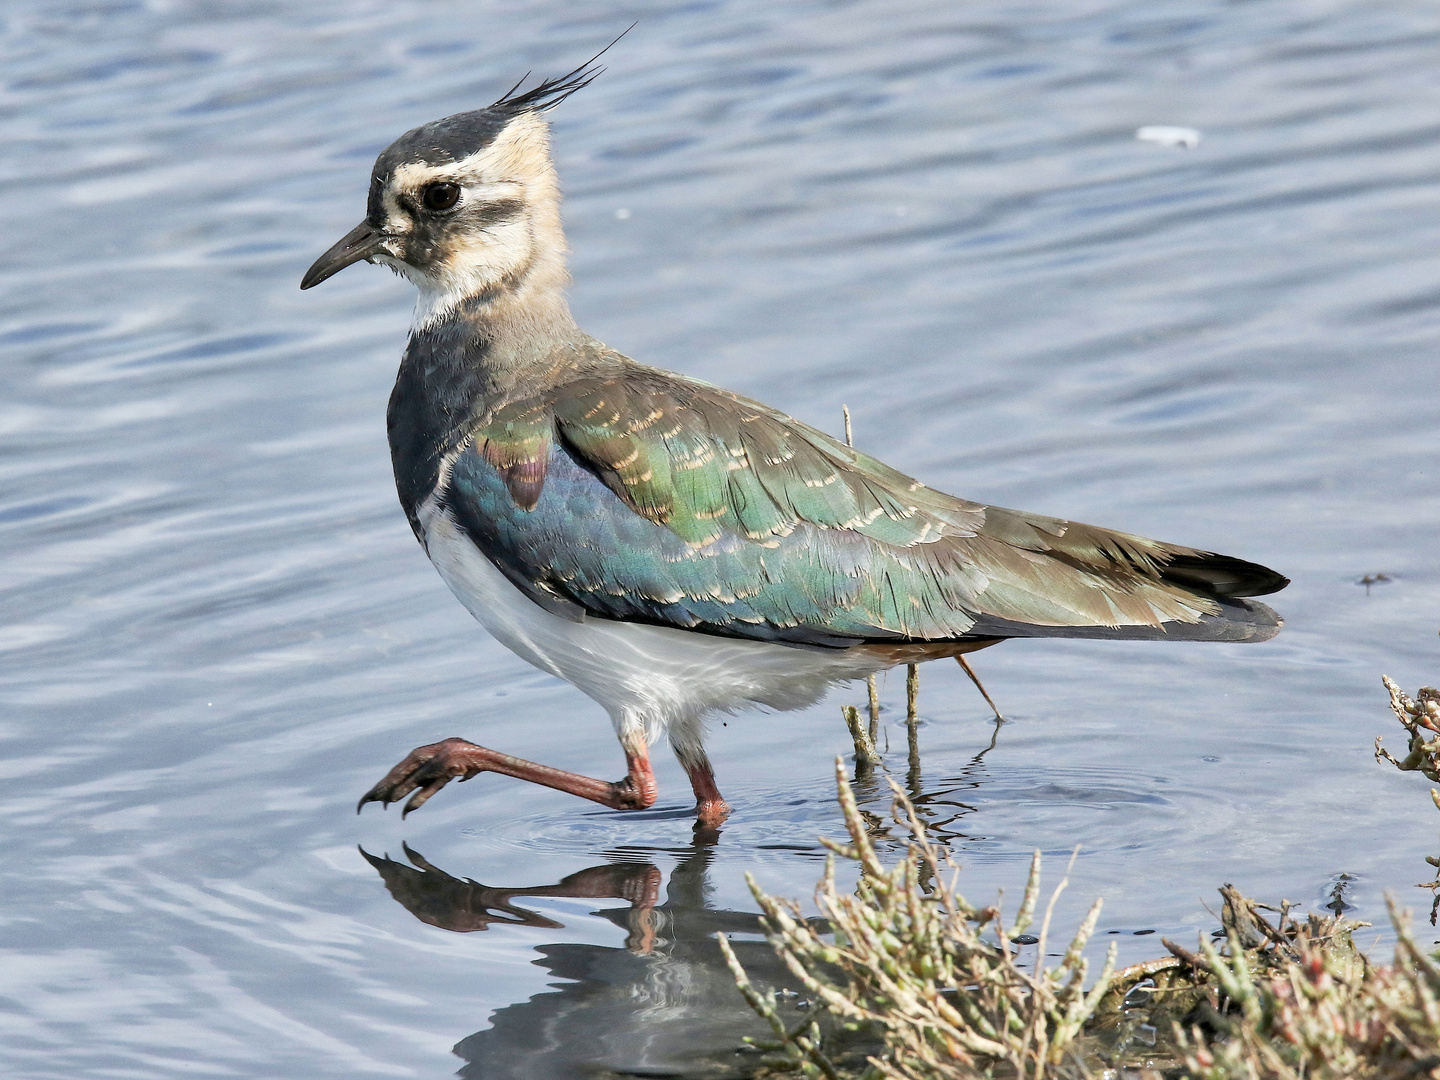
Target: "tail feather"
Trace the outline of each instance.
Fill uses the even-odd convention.
[[[1289,585],[1289,579],[1265,566],[1232,557],[1206,552],[1196,552],[1176,555],[1165,563],[1160,573],[1162,580],[1217,597],[1246,597],[1266,595],[1277,592]]]
[[[986,638],[1017,637],[1034,638],[1038,637],[1101,640],[1146,640],[1260,642],[1274,637],[1283,625],[1283,619],[1273,609],[1262,603],[1241,598],[1221,595],[1214,598],[1220,610],[1215,614],[1203,615],[1198,622],[1169,621],[1159,626],[1137,625],[1112,627],[1104,626],[1062,626],[1029,624],[982,615],[965,637]]]

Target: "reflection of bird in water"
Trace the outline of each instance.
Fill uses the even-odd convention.
[[[706,872],[712,855],[707,843],[690,847],[671,873],[664,903],[657,903],[661,872],[650,863],[612,863],[583,870],[552,886],[500,890],[445,874],[406,848],[414,867],[364,854],[396,899],[424,922],[451,930],[479,930],[492,920],[553,928],[559,924],[513,903],[519,896],[617,897],[631,905],[598,913],[628,932],[625,949],[569,942],[539,947],[539,964],[562,981],[553,990],[495,1011],[489,1028],[461,1040],[454,1052],[469,1063],[459,1074],[473,1080],[559,1080],[595,1076],[747,1076],[756,1058],[741,1050],[743,1037],[768,1038],[768,1030],[743,1002],[713,937],[723,931],[756,984],[785,988],[795,981],[762,938],[757,915],[708,908]],[[798,1024],[808,1015],[804,1000],[793,994],[781,998],[779,1008]]]
[[[558,185],[542,114],[599,73],[587,65],[526,92],[513,89],[490,107],[428,123],[398,138],[375,161],[365,220],[315,262],[301,283],[307,289],[358,260],[388,265],[420,287],[413,328],[388,409],[389,435],[399,494],[413,529],[449,587],[495,637],[536,666],[568,680],[607,709],[628,760],[627,777],[611,784],[452,739],[416,749],[360,801],[423,803],[452,779],[494,770],[623,809],[651,806],[657,796],[647,746],[666,732],[692,782],[700,821],[714,825],[727,814],[702,743],[705,717],[756,705],[787,709],[814,701],[831,685],[901,663],[956,656],[1014,637],[1258,641],[1274,636],[1281,622],[1269,607],[1242,598],[1278,591],[1287,579],[1254,563],[1082,524],[970,502],[932,489],[771,408],[696,380],[638,364],[583,333],[570,316]]]
[[[513,903],[515,896],[610,898],[628,900],[637,914],[632,946],[642,952],[653,931],[644,917],[657,903],[661,873],[649,864],[618,863],[592,867],[569,876],[554,885],[502,889],[486,886],[471,879],[457,879],[429,863],[424,856],[404,844],[403,849],[412,866],[371,855],[361,847],[360,854],[379,872],[393,898],[424,923],[457,932],[481,931],[496,923],[558,929],[563,925]]]

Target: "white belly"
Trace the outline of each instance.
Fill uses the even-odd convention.
[[[883,661],[855,650],[816,650],[720,637],[675,629],[596,618],[575,623],[541,608],[515,587],[473,543],[450,515],[427,502],[420,515],[430,558],[454,594],[495,638],[532,664],[571,683],[605,707],[618,727],[640,723],[652,741],[673,723],[692,724],[707,714],[756,706],[786,709],[813,703],[834,683],[861,677],[885,665]]]

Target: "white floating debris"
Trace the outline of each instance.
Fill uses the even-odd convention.
[[[614,213],[614,217],[618,220],[628,220],[631,216],[631,212],[629,208],[622,207],[615,210]]]
[[[1163,146],[1180,147],[1192,149],[1198,146],[1201,140],[1201,132],[1195,128],[1165,125],[1151,125],[1141,127],[1135,131],[1135,138],[1141,141],[1152,142]]]

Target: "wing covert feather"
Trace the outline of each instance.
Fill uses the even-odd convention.
[[[699,382],[636,365],[607,375],[580,378],[494,414],[454,465],[452,503],[479,545],[509,573],[598,615],[777,640],[832,645],[863,640],[946,640],[962,637],[984,620],[1063,635],[1068,628],[1148,628],[1195,623],[1221,613],[1222,582],[1245,584],[1248,564],[1189,549],[1082,524],[973,503],[938,492],[820,432],[752,401]],[[1185,571],[1168,581],[1165,568],[1173,562]]]

